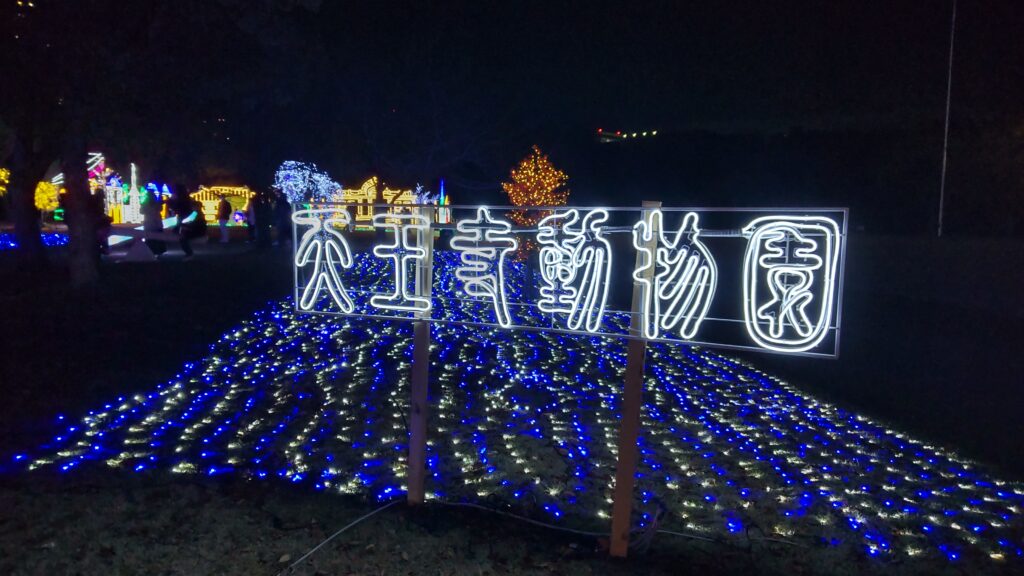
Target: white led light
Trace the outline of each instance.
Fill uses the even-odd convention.
[[[297,226],[308,227],[301,239],[296,250],[295,263],[296,268],[303,268],[313,259],[313,271],[301,294],[297,299],[297,305],[302,310],[311,310],[320,299],[322,290],[326,288],[335,303],[343,313],[352,313],[354,304],[346,292],[337,268],[350,268],[354,263],[348,243],[338,231],[337,225],[345,229],[349,223],[349,216],[344,209],[310,209],[296,211],[291,218]]]
[[[742,231],[748,239],[743,268],[744,318],[748,333],[761,347],[782,352],[806,351],[818,345],[827,335],[835,297],[835,282],[839,253],[839,226],[833,219],[820,216],[793,217],[783,216],[768,216],[754,219]]]
[[[579,330],[582,324],[587,332],[596,332],[600,329],[605,307],[607,302],[612,258],[611,246],[602,233],[600,224],[608,220],[608,210],[596,209],[587,212],[578,228],[573,227],[579,220],[579,213],[575,208],[564,212],[557,212],[542,219],[538,225],[537,241],[542,245],[539,256],[542,279],[545,285],[540,288],[541,297],[537,305],[543,312],[568,314],[567,324],[570,329]]]
[[[329,201],[340,191],[341,187],[338,183],[332,180],[327,173],[319,169],[315,164],[292,161],[284,161],[275,173],[274,188],[282,192],[290,202],[294,203],[311,200]]]
[[[686,214],[678,231],[670,241],[662,226],[663,215],[661,210],[655,210],[633,227],[633,244],[644,260],[633,273],[633,277],[642,287],[641,311],[645,337],[658,338],[663,330],[671,330],[678,325],[682,338],[691,340],[697,332],[708,311],[717,287],[717,265],[709,250],[699,239],[698,215],[692,211]],[[646,272],[653,268],[653,280],[647,278]],[[650,246],[653,239],[656,245]]]
[[[378,214],[373,217],[373,226],[389,228],[393,231],[393,243],[375,246],[373,252],[376,257],[391,259],[394,264],[394,291],[387,295],[375,295],[369,300],[372,306],[387,310],[421,312],[429,311],[433,306],[430,297],[418,296],[410,292],[409,271],[427,257],[426,249],[420,244],[421,238],[430,231],[430,222],[425,216],[418,214]],[[415,239],[410,242],[410,236]]]
[[[460,253],[461,264],[455,271],[456,278],[463,283],[463,289],[470,296],[487,298],[491,299],[498,324],[506,328],[511,326],[511,319],[507,306],[504,272],[504,263],[506,255],[518,249],[518,241],[511,233],[511,224],[506,220],[493,219],[487,207],[479,207],[476,219],[461,220],[457,224],[458,234],[452,237],[450,244],[452,248]],[[494,271],[488,271],[493,265]]]

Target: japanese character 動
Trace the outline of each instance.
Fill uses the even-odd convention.
[[[582,327],[589,332],[597,332],[600,328],[607,302],[612,258],[611,246],[603,234],[601,224],[608,220],[608,212],[600,209],[588,211],[581,221],[577,210],[572,209],[547,216],[538,223],[537,241],[542,246],[539,253],[542,284],[538,306],[541,310],[548,313],[565,314],[567,327],[572,330],[578,330]]]

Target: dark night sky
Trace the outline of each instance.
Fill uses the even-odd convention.
[[[939,177],[952,0],[711,2],[351,2],[307,0],[185,0],[126,3],[109,0],[82,0],[74,18],[57,16],[57,2],[36,0],[40,7],[22,24],[50,31],[58,68],[88,58],[104,63],[83,83],[69,84],[60,73],[29,72],[52,82],[52,91],[96,95],[96,118],[121,120],[119,127],[91,140],[115,157],[149,166],[200,164],[199,175],[268,186],[274,166],[287,159],[319,162],[339,181],[352,185],[375,173],[397,186],[433,185],[444,176],[452,189],[490,201],[500,199],[500,181],[531,144],[538,144],[569,171],[577,198],[609,198],[639,173],[647,178],[639,185],[679,195],[702,189],[711,200],[726,195],[761,203],[767,190],[792,190],[795,201],[857,206],[889,202],[893,194],[925,226]],[[1010,197],[1019,210],[1021,143],[1024,124],[1024,12],[1020,2],[959,1],[953,83],[950,191],[978,204],[969,210],[997,211]],[[593,149],[595,129],[658,132],[662,147],[616,154]],[[786,143],[769,139],[807,131],[831,136]],[[152,136],[116,151],[118,135],[132,132]],[[38,91],[0,94],[0,102],[35,101]],[[89,31],[85,45],[58,46],[78,30]],[[704,142],[686,135],[709,132],[732,140]],[[112,96],[119,90],[133,101],[124,105]],[[5,17],[16,0],[1,0]],[[698,174],[706,166],[720,166],[718,173]],[[976,195],[975,186],[996,192]],[[993,178],[978,186],[978,174]]]
[[[382,52],[407,50],[416,41],[436,42],[432,55],[442,68],[459,69],[467,81],[493,84],[496,106],[507,100],[500,92],[521,90],[524,102],[558,122],[617,128],[710,129],[727,131],[776,130],[797,126],[827,128],[902,123],[941,116],[944,101],[951,1],[884,2],[772,2],[536,3],[498,7],[484,3],[428,8],[347,6],[328,2],[322,8],[322,23],[339,29],[340,44],[356,58],[379,59]],[[963,1],[959,9],[955,95],[958,104],[975,108],[1011,105],[1022,93],[1023,46],[1015,38],[1024,21],[1011,4]]]

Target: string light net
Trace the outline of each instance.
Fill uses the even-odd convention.
[[[820,401],[742,361],[706,349],[654,342],[649,345],[633,519],[637,528],[647,527],[659,516],[658,527],[714,540],[717,544],[748,549],[754,539],[786,541],[759,559],[814,565],[818,573],[863,573],[871,566],[913,566],[921,573],[1021,573],[1024,485],[1000,480],[964,459],[857,414]],[[15,464],[28,470],[47,469],[68,473],[87,466],[108,466],[137,471],[276,479],[323,492],[363,495],[382,501],[402,497],[406,489],[407,423],[412,324],[295,313],[291,298],[270,304],[222,336],[204,359],[187,363],[173,379],[155,389],[110,401],[78,419],[61,419],[57,433],[44,447],[15,456]],[[427,498],[478,502],[565,526],[598,531],[609,529],[625,352],[622,341],[541,332],[477,329],[435,323],[432,332]],[[455,253],[440,251],[436,290],[455,293]],[[381,259],[359,253],[353,266],[369,276],[386,272]],[[526,267],[515,263],[508,272],[512,291],[523,290]],[[629,324],[624,313],[614,321]]]

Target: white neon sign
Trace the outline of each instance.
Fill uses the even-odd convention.
[[[311,210],[296,210],[296,308],[306,312],[409,318],[411,313],[420,320],[595,335],[621,336],[830,357],[838,352],[845,209],[805,209],[802,216],[773,215],[764,209],[685,210],[648,209],[637,219],[638,208],[552,209],[534,228],[518,227],[501,213],[517,208],[457,207],[452,227],[434,222],[431,205],[373,215],[372,226],[387,236],[360,259],[354,256],[349,243],[366,232],[352,229],[352,215],[345,204],[316,203]],[[613,271],[614,251],[636,251],[636,267]],[[452,249],[447,257],[434,252],[434,236]],[[632,308],[622,309],[632,291]],[[742,282],[742,286],[722,286],[722,282]],[[442,270],[434,278],[436,261]]]
[[[644,333],[647,338],[659,338],[663,332],[678,327],[683,339],[693,339],[709,310],[717,287],[717,265],[709,250],[699,238],[698,215],[694,212],[687,213],[677,232],[668,237],[662,225],[663,217],[661,210],[652,210],[646,219],[637,223],[633,230],[633,243],[643,260],[633,273],[633,277],[642,287],[641,311]]]
[[[372,251],[376,257],[393,260],[394,270],[394,290],[388,295],[373,295],[370,300],[371,305],[379,309],[412,312],[425,312],[431,309],[432,303],[429,297],[415,295],[415,286],[410,286],[410,280],[415,277],[415,268],[427,258],[427,251],[421,244],[421,240],[430,230],[430,220],[421,214],[378,214],[373,217],[373,225],[378,228],[390,228],[392,232],[392,243],[375,246]]]
[[[568,314],[567,325],[571,330],[579,330],[582,325],[589,332],[596,332],[600,329],[607,301],[612,260],[611,246],[602,234],[600,225],[610,217],[606,209],[597,209],[587,212],[578,228],[574,226],[579,220],[579,212],[573,209],[547,216],[538,223],[537,239],[540,244],[540,266],[543,283],[538,308],[547,313]]]
[[[827,335],[835,297],[835,282],[839,252],[839,226],[833,219],[820,216],[791,217],[781,216],[765,216],[752,221],[742,230],[748,241],[743,267],[744,317],[749,336],[762,347],[776,351],[797,352],[809,350],[819,344]]]
[[[511,233],[511,225],[508,221],[492,218],[487,207],[479,207],[475,219],[461,220],[457,223],[458,234],[452,237],[449,245],[460,254],[461,264],[455,273],[456,277],[463,285],[463,290],[470,296],[491,299],[497,323],[503,327],[509,327],[512,323],[508,309],[504,272],[506,256],[516,250],[519,245],[518,240]]]
[[[343,210],[333,209],[308,209],[295,212],[292,216],[293,222],[301,226],[308,226],[297,247],[294,261],[297,268],[303,268],[313,261],[313,270],[308,281],[297,301],[299,308],[307,311],[312,310],[321,297],[322,290],[326,289],[341,312],[350,314],[354,309],[354,304],[346,291],[338,270],[352,268],[353,260],[348,243],[335,227],[347,228],[350,216]]]

